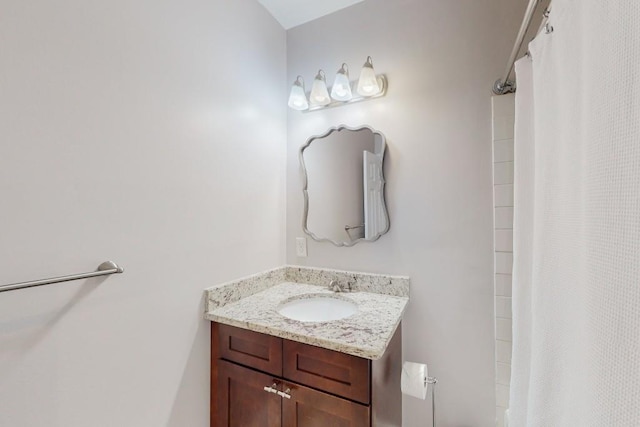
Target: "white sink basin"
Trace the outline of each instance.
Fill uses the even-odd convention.
[[[281,315],[294,320],[305,322],[321,322],[337,320],[345,318],[355,314],[358,310],[357,304],[345,298],[339,298],[322,294],[316,295],[305,295],[288,301],[284,303],[279,307],[278,312]]]

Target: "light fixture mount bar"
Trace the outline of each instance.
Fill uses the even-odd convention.
[[[301,111],[301,112],[305,113],[322,110],[329,108],[333,108],[351,104],[385,96],[387,91],[387,80],[385,75],[378,75],[376,76],[379,86],[380,86],[380,90],[378,94],[372,96],[366,97],[358,95],[356,91],[353,91],[354,95],[352,99],[348,101],[338,101],[332,100],[329,104],[322,106],[310,106],[309,109]],[[352,88],[356,86],[358,82],[352,82]]]

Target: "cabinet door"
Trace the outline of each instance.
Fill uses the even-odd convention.
[[[218,388],[217,427],[281,427],[281,403],[282,399],[279,395],[264,390],[264,387],[269,387],[276,382],[272,377],[219,359],[218,364]]]
[[[282,398],[282,427],[370,427],[370,407],[366,406],[303,386],[286,382],[282,386],[282,390],[288,390],[289,398]]]

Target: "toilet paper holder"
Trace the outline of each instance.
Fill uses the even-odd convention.
[[[438,382],[438,378],[428,376],[424,378],[424,383],[426,388],[430,383],[432,386],[431,394],[432,400],[432,427],[436,427],[436,418],[435,397],[435,386]]]
[[[438,383],[438,382],[437,378],[433,377],[425,377],[424,382],[425,386],[427,386],[427,384],[434,384],[434,385]]]
[[[401,389],[403,394],[419,399],[426,400],[429,389],[429,385],[431,385],[432,421],[432,426],[436,427],[435,387],[438,382],[438,378],[429,375],[427,365],[423,363],[418,363],[406,361],[402,364],[401,385]]]

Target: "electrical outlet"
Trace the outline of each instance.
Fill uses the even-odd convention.
[[[308,256],[307,249],[307,239],[303,237],[298,237],[300,238],[296,238],[296,255],[299,257],[306,257]]]

